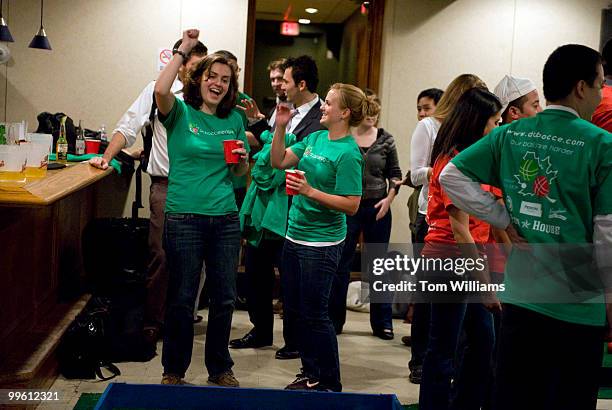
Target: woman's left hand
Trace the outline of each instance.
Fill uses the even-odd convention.
[[[240,148],[233,149],[232,152],[234,154],[239,154],[240,156],[240,160],[243,162],[247,161],[248,157],[248,153],[244,147],[244,142],[239,140],[237,143],[238,144]]]
[[[390,207],[391,201],[389,197],[386,197],[374,205],[375,208],[380,210],[379,211],[376,216],[376,221],[377,221],[383,218],[388,212]]]
[[[287,175],[286,184],[289,188],[295,190],[300,194],[306,196],[314,189],[308,184],[305,174],[301,176],[304,178],[299,178],[292,175]]]

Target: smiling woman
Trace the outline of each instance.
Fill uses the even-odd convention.
[[[183,42],[156,82],[155,93],[160,118],[167,130],[170,167],[164,231],[164,245],[170,277],[168,288],[167,309],[162,359],[164,370],[162,384],[181,384],[190,362],[193,345],[193,312],[202,266],[205,261],[211,296],[205,350],[209,382],[219,385],[235,387],[239,385],[232,372],[233,363],[228,350],[229,335],[236,294],[235,285],[240,243],[240,229],[235,198],[231,180],[232,175],[244,175],[248,168],[248,147],[241,117],[233,108],[236,100],[237,84],[235,68],[222,56],[215,53],[203,59],[187,77],[184,89],[184,101],[178,100],[170,90],[171,81],[176,75],[183,59],[197,42],[199,30],[188,30],[183,33]],[[239,155],[239,162],[230,164],[224,153],[224,143],[230,139],[236,147],[230,153]]]

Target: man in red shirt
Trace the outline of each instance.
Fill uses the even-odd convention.
[[[592,116],[592,123],[612,133],[612,39],[607,41],[607,42],[602,51],[602,55],[604,62],[605,85],[602,91],[602,99]]]

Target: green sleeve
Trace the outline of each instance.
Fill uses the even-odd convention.
[[[499,177],[499,157],[500,147],[499,140],[500,136],[499,133],[492,132],[461,152],[450,161],[464,174],[476,182],[496,186],[500,186]]]
[[[167,130],[168,137],[170,137],[171,132],[178,123],[181,117],[183,117],[186,110],[186,106],[184,101],[177,98],[176,97],[171,110],[165,117],[160,114],[158,116],[164,126]]]
[[[290,147],[290,150],[296,155],[298,159],[302,158],[306,148],[310,139],[310,135],[298,142],[294,144]]]
[[[336,183],[334,191],[335,195],[351,195],[362,196],[363,166],[363,160],[361,156],[349,154],[350,155],[343,155],[337,165],[336,178]]]
[[[607,141],[603,142],[604,149],[600,150],[599,158],[600,158],[599,164],[596,170],[596,190],[594,194],[594,200],[593,209],[594,215],[603,215],[612,214],[612,138],[606,138]],[[606,136],[609,137],[610,133]]]

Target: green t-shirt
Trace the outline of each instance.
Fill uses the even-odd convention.
[[[348,196],[362,196],[362,180],[363,158],[355,141],[350,135],[337,140],[329,140],[327,129],[313,133],[291,147],[291,151],[300,159],[297,169],[305,172],[306,179],[312,187],[329,194]],[[346,218],[344,213],[330,209],[321,204],[302,195],[298,195],[293,198],[292,206],[290,210],[287,237],[298,241],[319,243],[324,242],[340,242],[346,237]]]
[[[519,120],[493,130],[490,134],[462,152],[452,160],[459,170],[474,180],[501,188],[506,206],[517,230],[531,245],[529,251],[514,249],[507,262],[505,279],[506,291],[499,296],[506,302],[516,304],[563,321],[588,325],[603,325],[605,320],[603,297],[598,275],[593,267],[592,241],[593,233],[593,217],[597,215],[612,214],[612,134],[581,119],[572,113],[558,109],[547,109],[534,117]],[[595,286],[591,291],[587,291],[589,283]]]
[[[247,177],[246,174],[242,176],[236,176],[232,174],[232,182],[234,189],[245,188],[246,186]],[[244,129],[246,130],[248,125],[248,119],[245,112],[239,108],[234,108],[233,111],[239,114],[243,124]],[[236,105],[242,106],[241,101],[244,99],[249,100],[253,99],[249,96],[241,92],[237,92]]]
[[[248,152],[249,148],[240,116],[233,111],[224,119],[195,109],[177,98],[170,112],[162,121],[167,130],[168,142],[168,152],[170,165],[168,190],[166,208],[166,213],[190,213],[206,215],[223,215],[237,211],[236,203],[232,185],[230,165],[225,162],[223,140],[238,139],[243,141]]]

